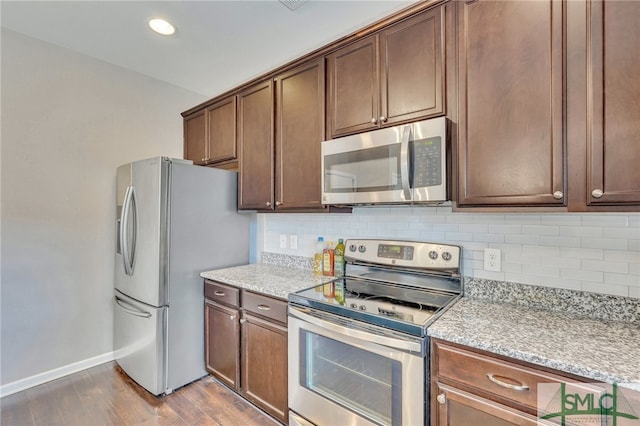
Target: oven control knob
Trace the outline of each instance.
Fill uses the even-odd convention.
[[[435,251],[430,251],[428,255],[430,259],[434,260],[438,258],[438,253]]]
[[[355,303],[351,303],[349,306],[354,309],[355,309],[359,306]]]
[[[360,245],[358,248],[358,250],[360,253],[364,253],[366,251],[366,247],[364,245]]]
[[[349,247],[349,251],[351,252],[355,252],[357,248],[358,247],[354,244],[351,244]]]
[[[447,261],[451,260],[452,256],[449,252],[443,252],[442,255],[443,260]]]
[[[367,309],[365,305],[360,305],[359,308],[359,310],[363,311],[367,311],[365,310]]]

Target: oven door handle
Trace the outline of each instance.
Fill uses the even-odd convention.
[[[371,333],[356,329],[345,327],[316,317],[305,312],[310,312],[310,309],[295,307],[289,305],[289,315],[298,319],[342,335],[359,339],[368,342],[378,344],[395,349],[408,351],[416,353],[423,353],[423,345],[419,342],[407,340]]]

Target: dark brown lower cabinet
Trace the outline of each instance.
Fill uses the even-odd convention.
[[[557,371],[461,345],[455,344],[434,338],[431,342],[431,426],[513,426],[531,426],[557,424],[537,419],[538,409],[538,390],[540,384],[550,384],[571,383],[575,385],[589,380]]]
[[[284,424],[288,424],[287,323],[287,301],[241,289],[221,283],[205,280],[205,359],[207,371],[251,402]]]
[[[288,413],[287,388],[287,328],[270,321],[266,321],[248,313],[243,313],[242,333],[242,395],[263,409],[282,422],[286,422]]]
[[[536,417],[496,403],[478,396],[437,382],[436,386],[438,402],[437,419],[431,421],[433,425],[461,426],[465,425],[484,426],[510,426],[514,425],[527,426],[538,426]]]
[[[239,354],[239,333],[240,329],[238,320],[239,316],[239,310],[226,307],[207,300],[205,304],[205,353],[206,369],[217,378],[232,388],[237,389],[239,384],[240,373]]]

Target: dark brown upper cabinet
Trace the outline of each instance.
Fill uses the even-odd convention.
[[[278,75],[275,79],[256,85],[239,95],[239,143],[241,151],[240,170],[239,205],[240,209],[273,210],[292,210],[321,209],[320,164],[321,157],[320,145],[324,137],[324,61],[320,58]]]
[[[324,60],[318,59],[276,77],[276,188],[276,210],[301,209],[321,209],[321,143],[324,139],[325,83]]]
[[[586,70],[587,83],[586,156],[586,184],[584,189],[580,188],[588,207],[640,205],[640,1],[591,1],[586,4],[587,21],[586,40],[587,63]]]
[[[205,164],[207,155],[206,116],[204,110],[201,110],[185,117],[183,121],[184,137],[184,159],[191,160],[196,164],[200,165]]]
[[[444,39],[442,33],[444,8],[436,7],[389,26],[378,32],[337,50],[327,56],[328,80],[327,136],[332,138],[395,124],[444,114],[443,93],[444,89],[443,66]]]
[[[563,2],[553,0],[525,1],[490,1],[481,0],[471,2],[457,1],[458,83],[458,206],[562,206],[566,205],[565,182],[566,176],[563,119],[564,82],[563,53],[564,28],[563,23]]]
[[[250,87],[238,95],[238,144],[240,152],[238,207],[242,209],[262,210],[274,208],[274,201],[274,83],[271,79]]]
[[[236,140],[236,96],[231,96],[184,118],[184,158],[190,160],[199,165],[210,165],[230,162],[237,159]]]

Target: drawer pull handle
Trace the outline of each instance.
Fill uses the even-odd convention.
[[[216,296],[225,296],[225,293],[222,291],[215,291],[214,294]]]
[[[488,373],[490,374],[487,374],[487,378],[494,383],[500,386],[510,389],[518,391],[527,391],[530,389],[529,386],[525,385],[513,385],[502,381],[498,379],[492,374]]]
[[[268,311],[271,309],[268,305],[260,304],[256,307],[261,310]]]

